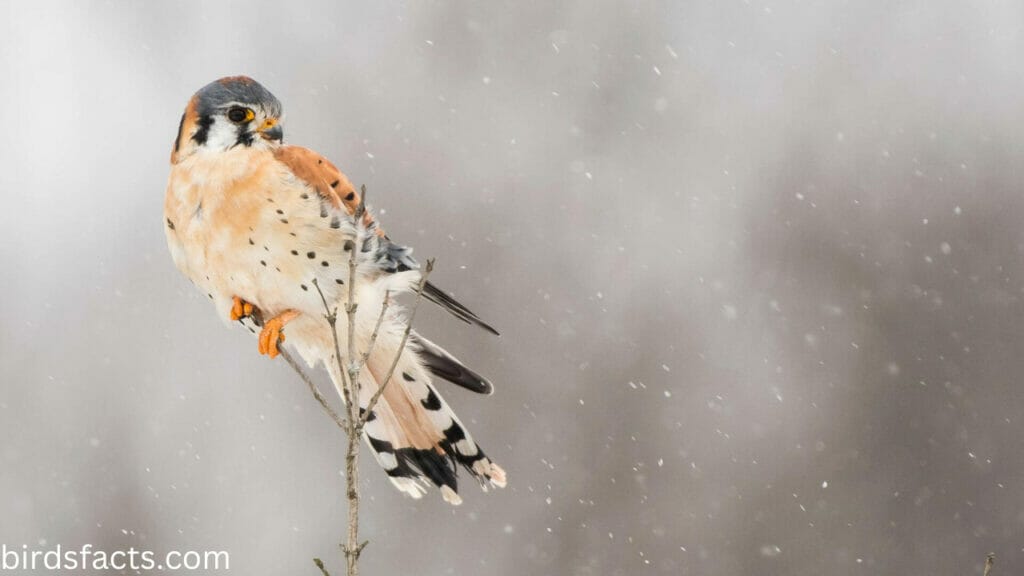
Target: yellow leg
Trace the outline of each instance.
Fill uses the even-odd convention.
[[[233,322],[252,315],[255,309],[252,304],[249,303],[234,295],[232,308],[229,315]]]
[[[288,310],[275,317],[265,321],[259,337],[258,350],[260,354],[266,354],[272,359],[276,357],[279,353],[278,344],[285,341],[285,337],[283,330],[285,325],[299,315],[299,312],[292,310]]]

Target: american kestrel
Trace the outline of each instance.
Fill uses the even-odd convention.
[[[257,350],[273,359],[284,336],[309,365],[324,364],[340,394],[343,381],[334,354],[334,342],[318,288],[331,306],[344,311],[348,296],[350,250],[357,250],[355,349],[365,351],[386,297],[416,289],[421,275],[410,249],[392,242],[367,211],[359,224],[354,215],[362,199],[347,177],[326,159],[310,149],[282,144],[282,107],[278,99],[252,78],[241,76],[220,79],[203,87],[191,98],[182,116],[171,156],[171,168],[165,202],[165,233],[175,265],[215,304],[218,314],[227,322],[240,321],[259,336]],[[490,393],[493,385],[432,342],[413,331],[402,353],[393,377],[369,418],[363,436],[396,488],[418,499],[428,482],[438,486],[446,501],[458,504],[456,469],[460,464],[485,488],[506,486],[505,472],[485,455],[435,388],[434,379],[443,379],[478,393]],[[360,406],[364,409],[388,372],[401,344],[406,321],[398,306],[391,305],[384,319],[375,345],[360,376]],[[467,322],[497,333],[461,304],[428,282],[422,295]],[[345,314],[340,312],[338,332],[341,351],[348,350]]]

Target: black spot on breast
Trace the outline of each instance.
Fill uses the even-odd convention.
[[[403,371],[402,376],[405,381],[411,382],[415,380],[412,376],[405,372],[404,373]]]
[[[267,200],[270,203],[274,203],[274,200],[272,198],[268,197]]]
[[[284,214],[283,210],[279,209],[277,209],[276,212],[277,214],[282,215]]]
[[[254,240],[253,242],[252,238],[249,238],[248,241],[249,245],[255,245]]]
[[[281,220],[280,218],[281,223],[286,224],[288,224],[288,220],[284,218],[282,218]]]
[[[213,298],[212,294],[208,293],[207,295],[210,299],[214,299]]]
[[[315,259],[316,255],[315,252],[311,251],[309,252],[307,252],[306,256],[310,259]]]
[[[269,248],[265,245],[263,247],[265,251],[269,252]]]
[[[298,254],[299,253],[295,250],[291,250],[290,253],[293,255],[297,256]]]
[[[338,284],[343,286],[344,282],[342,279],[339,278],[334,281]]]
[[[175,230],[175,226],[173,222],[173,221],[168,218],[166,220],[167,225],[170,230]]]
[[[348,240],[344,243],[343,247],[343,251],[347,252],[351,251],[354,247],[354,243],[352,240]]]
[[[307,193],[302,193],[301,195],[300,193],[300,198],[304,200],[308,199],[309,197]]]
[[[334,217],[333,217],[330,223],[330,227],[333,229],[339,229],[341,224],[340,219],[336,216]]]
[[[329,262],[325,260],[326,261],[322,261],[321,264],[323,267],[327,267],[329,266]]]
[[[260,260],[260,264],[265,267],[267,266],[267,265],[266,261],[262,260]]]
[[[302,290],[307,291],[308,291],[308,287],[304,284],[301,284],[300,286]]]

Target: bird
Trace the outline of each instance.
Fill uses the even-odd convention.
[[[506,485],[506,472],[486,455],[440,394],[435,383],[444,380],[477,393],[492,394],[493,384],[414,329],[404,339],[408,312],[394,301],[398,295],[418,292],[460,320],[497,335],[497,331],[462,304],[430,282],[420,287],[423,271],[409,247],[393,242],[364,203],[364,196],[334,164],[311,149],[284,143],[282,103],[260,83],[245,75],[217,79],[198,90],[187,102],[173,145],[164,208],[166,240],[175,266],[212,301],[218,315],[229,324],[241,323],[257,336],[257,351],[274,359],[285,340],[311,368],[323,364],[344,400],[344,386],[330,324],[325,319],[325,307],[343,311],[349,300],[349,258],[355,250],[355,348],[365,353],[376,329],[378,335],[359,377],[359,408],[365,412],[374,393],[388,380],[380,399],[366,418],[363,437],[394,487],[414,498],[421,498],[433,484],[449,504],[461,504],[456,475],[461,466],[485,490]],[[348,330],[338,327],[339,350],[348,350]],[[389,381],[386,377],[396,356],[398,362]]]

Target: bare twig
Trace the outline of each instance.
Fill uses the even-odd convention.
[[[343,426],[348,440],[345,460],[346,492],[348,500],[348,533],[347,543],[341,546],[345,556],[348,576],[358,576],[358,558],[365,544],[358,544],[358,513],[359,507],[358,474],[359,432],[356,423],[358,416],[358,388],[359,368],[349,371],[345,369],[340,350],[340,346],[336,323],[337,318],[336,309],[331,309],[316,279],[312,282],[320,296],[326,312],[325,317],[330,325],[335,351],[335,357],[342,382],[342,395],[345,401],[347,413]],[[349,336],[350,355],[354,349],[354,305],[349,301],[345,306],[348,312]],[[350,271],[354,271],[355,248],[353,244],[351,251],[353,255],[350,259]],[[350,296],[353,292],[354,274],[349,274]]]
[[[433,269],[434,259],[428,259],[422,273],[416,293],[416,297],[404,330],[402,339],[384,381],[380,383],[378,388],[370,400],[365,411],[357,422],[357,428],[361,430],[390,382],[409,337],[415,316],[428,278]]]
[[[355,210],[353,220],[356,233],[354,238],[350,245],[348,266],[349,272],[348,298],[345,307],[348,319],[348,374],[352,389],[351,395],[355,401],[355,405],[350,404],[348,407],[350,419],[355,422],[359,415],[358,405],[360,398],[360,383],[358,378],[361,367],[355,364],[356,353],[355,336],[355,317],[358,306],[355,297],[357,258],[357,253],[362,249],[361,245],[363,241],[358,233],[363,226],[362,218],[365,213],[365,205],[366,189],[364,184],[361,189],[360,201]]]
[[[319,568],[323,576],[331,576],[329,572],[325,568],[324,564],[320,558],[314,558],[313,560],[315,565]]]
[[[353,400],[351,383],[347,378],[343,365],[338,337],[336,328],[337,314],[337,308],[331,309],[328,305],[326,298],[320,287],[317,279],[313,277],[312,282],[319,295],[325,309],[325,317],[331,328],[333,340],[335,355],[342,380],[342,395],[346,405],[347,416],[346,421],[346,426],[350,425],[353,421],[350,407]],[[345,432],[349,432],[348,427]]]
[[[385,317],[388,308],[390,304],[390,291],[386,291],[382,306],[369,342],[359,361],[360,369],[365,366],[378,338],[380,328]]]
[[[983,576],[990,576],[990,573],[994,565],[995,554],[990,552],[987,556],[984,566]]]
[[[348,441],[345,461],[346,493],[348,501],[348,526],[346,542],[340,546],[344,554],[348,576],[358,576],[358,560],[368,541],[359,542],[359,522],[358,459],[361,435],[369,416],[391,379],[410,336],[413,321],[429,275],[433,268],[433,259],[427,261],[416,292],[416,299],[411,311],[399,346],[386,377],[372,396],[364,413],[360,415],[360,372],[367,363],[376,343],[390,304],[390,290],[385,295],[381,309],[366,349],[361,355],[357,354],[355,338],[357,304],[356,300],[357,264],[357,251],[361,250],[360,231],[366,230],[364,221],[366,189],[363,185],[361,199],[353,214],[356,233],[354,239],[346,241],[345,248],[349,253],[348,296],[344,307],[347,317],[347,355],[343,361],[337,327],[337,306],[332,309],[317,280],[312,280],[324,307],[326,319],[331,329],[335,358],[342,382],[340,388],[346,407],[346,418],[339,415],[328,403],[312,380],[290,354],[282,348],[280,352],[309,388],[313,395],[336,424],[344,430]],[[317,558],[314,562],[324,576],[330,576],[321,560]]]
[[[361,430],[357,424],[359,418],[360,386],[359,376],[361,367],[356,364],[355,331],[357,304],[355,300],[357,253],[361,248],[360,230],[363,226],[362,218],[365,211],[365,186],[362,186],[360,202],[354,213],[354,226],[356,233],[350,245],[348,298],[345,306],[348,322],[348,378],[351,389],[348,394],[352,401],[347,405],[349,415],[348,442],[348,449],[346,453],[346,491],[348,499],[348,520],[347,543],[342,546],[346,561],[348,576],[358,576],[358,559],[366,543],[358,543],[359,515],[358,468],[359,438]],[[331,328],[336,346],[338,341],[336,325],[332,324]],[[339,355],[338,363],[343,372],[341,360]]]
[[[279,347],[279,353],[295,371],[306,384],[314,397],[320,404],[329,417],[343,430],[347,429],[346,421],[332,408],[315,383],[307,373],[302,369],[300,365],[284,347]]]

